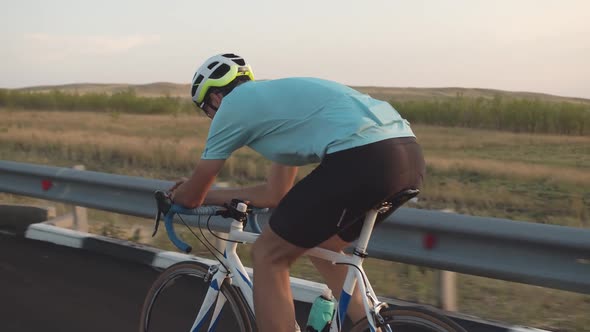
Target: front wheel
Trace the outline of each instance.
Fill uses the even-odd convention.
[[[191,330],[206,294],[210,286],[210,282],[204,282],[204,277],[208,274],[209,266],[198,262],[182,262],[171,266],[162,272],[153,284],[146,297],[143,306],[140,319],[140,332],[179,331],[229,331],[250,332],[254,331],[255,327],[251,319],[247,305],[236,288],[225,282],[219,288],[219,296],[224,296],[227,300],[219,317],[215,322],[211,322],[212,308],[198,329]],[[210,325],[214,325],[213,329],[209,330]]]
[[[384,324],[380,326],[380,332],[388,331],[387,326],[389,326],[391,331],[398,332],[468,332],[450,319],[440,314],[421,307],[396,307],[381,310],[380,314],[384,320]],[[350,332],[371,332],[366,317],[353,326]]]

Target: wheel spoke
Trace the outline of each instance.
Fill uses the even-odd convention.
[[[207,272],[208,266],[195,262],[182,262],[174,265],[163,271],[153,285],[146,297],[142,311],[140,323],[140,332],[179,331],[191,331],[200,307],[211,284],[205,283],[203,279]],[[215,322],[211,322],[213,309],[216,301],[212,302],[211,309],[199,324],[199,328],[194,331],[206,331],[210,325],[215,325],[218,331],[235,331],[250,332],[254,329],[244,302],[235,288],[225,283],[218,288],[226,301],[222,308],[218,307],[220,314]]]

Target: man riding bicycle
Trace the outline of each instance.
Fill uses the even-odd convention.
[[[317,246],[340,252],[359,236],[365,212],[401,190],[421,187],[425,171],[425,165],[421,149],[407,121],[388,103],[373,98],[341,84],[316,78],[289,78],[255,82],[251,68],[239,55],[221,54],[209,58],[195,73],[192,82],[192,100],[212,120],[205,149],[190,178],[179,182],[171,189],[174,203],[193,208],[204,204],[221,205],[235,198],[251,201],[254,206],[275,208],[269,222],[252,248],[254,279],[254,300],[257,325],[261,332],[293,331],[295,316],[289,278],[289,269],[293,262],[307,250]],[[210,189],[225,161],[235,150],[247,145],[272,162],[266,183],[238,189]],[[314,257],[313,262],[331,289],[340,289],[346,275],[346,268]],[[354,322],[364,316],[359,295],[356,291],[347,313]],[[311,173],[295,184],[298,166],[319,163]]]

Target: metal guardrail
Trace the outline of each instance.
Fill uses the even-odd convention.
[[[494,218],[479,217],[407,208],[401,208],[384,222],[373,235],[368,250],[371,256],[382,259],[540,286],[590,294],[590,229],[584,229]],[[152,218],[156,212],[153,196],[154,189],[167,189],[173,182],[87,171],[6,161],[0,161],[0,192],[10,193],[61,202],[141,217]],[[227,229],[227,222],[214,217],[211,222],[213,229],[223,231]]]

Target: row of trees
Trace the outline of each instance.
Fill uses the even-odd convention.
[[[476,98],[459,96],[452,98],[433,100],[422,100],[399,102],[392,102],[395,108],[406,118],[411,122],[445,126],[454,126],[500,130],[506,131],[536,133],[549,133],[567,135],[590,135],[590,104],[563,102],[554,102],[535,99],[525,99],[503,98],[498,94],[493,98]]]
[[[193,110],[193,106],[187,101],[180,98],[171,97],[167,96],[150,98],[138,96],[133,89],[129,89],[111,94],[101,93],[89,93],[83,94],[73,93],[65,93],[56,89],[46,93],[37,93],[12,90],[6,90],[0,89],[0,107],[10,108],[38,110],[85,111],[109,111],[150,114],[187,112]]]
[[[498,94],[493,98],[477,98],[458,95],[453,98],[415,100],[400,102],[391,102],[405,118],[414,123],[448,126],[454,126],[534,133],[550,133],[568,135],[590,135],[590,104],[566,102],[556,102],[533,99],[504,98]],[[131,89],[111,94],[102,93],[72,94],[55,90],[45,93],[38,93],[0,89],[0,107],[41,110],[111,111],[146,114],[192,112],[195,108],[188,100],[175,97],[140,97]]]

